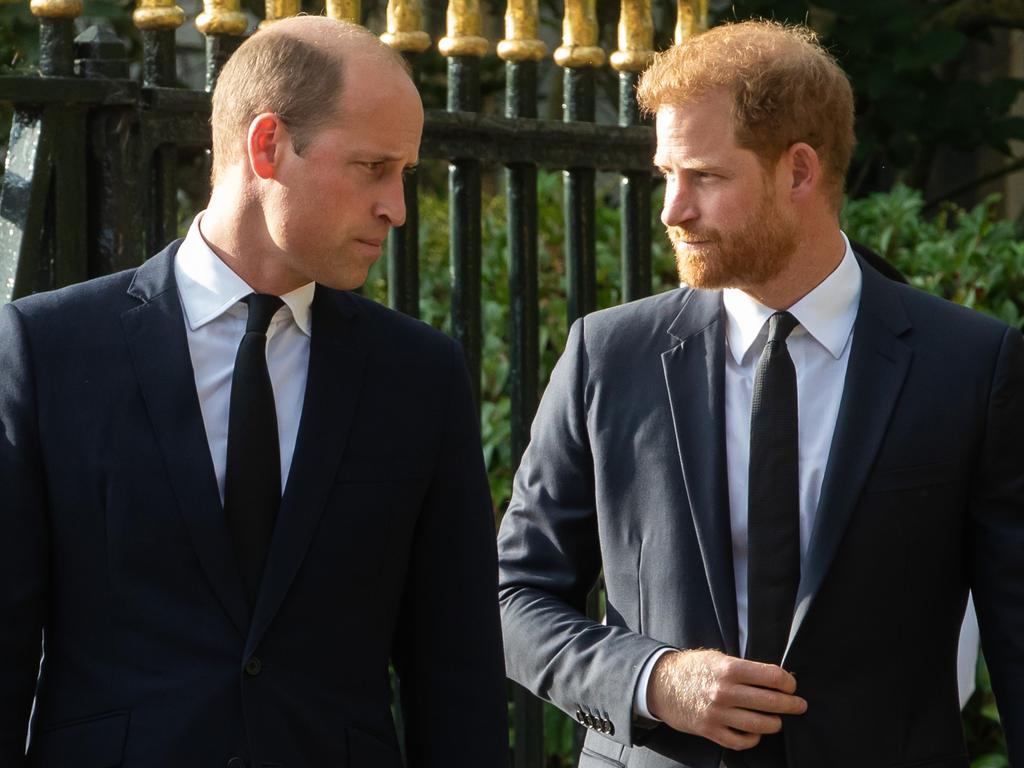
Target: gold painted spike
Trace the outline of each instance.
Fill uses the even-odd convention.
[[[538,0],[508,0],[505,18],[505,38],[498,43],[497,54],[501,59],[513,62],[542,60],[548,50],[546,44],[538,38],[539,14]]]
[[[597,46],[598,32],[595,0],[566,0],[563,22],[563,43],[554,53],[555,62],[561,67],[600,67],[605,61],[605,51]]]
[[[421,10],[420,0],[389,0],[386,11],[387,21],[387,31],[380,36],[382,41],[394,50],[401,52],[420,53],[428,49],[431,43],[429,35],[420,28],[422,15]]]
[[[37,17],[50,18],[75,18],[79,16],[83,13],[83,0],[31,0],[30,5],[30,9],[32,14]]]
[[[138,0],[138,4],[132,15],[133,22],[137,28],[145,30],[153,30],[176,29],[184,23],[185,15],[183,10],[175,4],[174,0]]]
[[[274,22],[281,19],[297,15],[301,9],[301,0],[266,0],[265,5],[265,19],[259,25],[260,30],[265,28]]]
[[[438,50],[444,56],[472,56],[481,57],[488,51],[489,43],[481,34],[481,23],[480,0],[449,0],[447,11],[447,34],[438,43]]]
[[[618,27],[618,50],[612,53],[610,60],[611,66],[619,72],[638,72],[646,68],[654,56],[653,43],[654,34],[651,7],[651,0],[622,0],[620,20]]]
[[[679,0],[677,22],[675,30],[675,44],[682,44],[693,36],[708,29],[708,0]]]
[[[327,0],[326,5],[326,15],[330,18],[360,24],[361,11],[360,0]]]
[[[239,0],[204,0],[204,11],[196,17],[196,27],[203,34],[209,36],[225,35],[240,36],[244,34],[248,27],[248,19],[240,10]]]

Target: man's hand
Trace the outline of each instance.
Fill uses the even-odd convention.
[[[801,714],[807,710],[807,701],[795,695],[796,679],[779,666],[735,658],[710,649],[667,652],[655,663],[648,686],[647,699],[650,712],[675,730],[705,737],[726,748],[736,750],[749,749],[758,743],[762,735],[781,731],[781,714]]]

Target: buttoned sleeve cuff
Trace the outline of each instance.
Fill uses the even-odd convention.
[[[673,650],[671,647],[664,647],[655,651],[646,661],[639,676],[634,694],[633,711],[634,718],[639,718],[641,726],[645,720],[652,724],[662,722],[650,712],[647,705],[647,695],[650,678],[656,663],[664,654]]]

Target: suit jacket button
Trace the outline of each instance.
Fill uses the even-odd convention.
[[[577,708],[575,715],[578,722],[585,725],[585,716],[581,708]]]
[[[255,677],[261,673],[262,669],[262,663],[259,657],[253,656],[248,661],[245,666],[245,671],[247,675]],[[231,766],[231,768],[236,768],[235,766]]]
[[[233,757],[228,760],[227,764],[227,768],[245,768],[245,762],[242,758],[238,757]]]

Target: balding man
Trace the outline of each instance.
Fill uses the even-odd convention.
[[[499,766],[507,763],[507,736],[491,508],[466,370],[456,343],[428,327],[347,292],[361,285],[390,228],[404,223],[403,172],[416,163],[423,122],[421,102],[401,60],[364,29],[319,17],[284,20],[245,42],[224,68],[213,98],[214,184],[209,206],[185,236],[135,270],[9,304],[0,313],[0,634],[0,763],[3,767],[396,768],[408,766]],[[404,745],[393,724],[389,664],[400,679]]]

